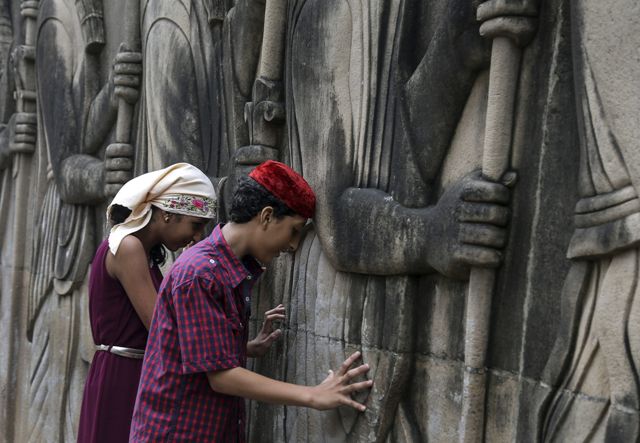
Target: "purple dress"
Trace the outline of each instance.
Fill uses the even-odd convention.
[[[102,442],[109,443],[128,442],[131,421],[143,360],[119,356],[106,351],[96,351],[91,364],[85,386],[78,435],[78,442]],[[140,349],[145,349],[148,335],[147,330],[134,309],[123,287],[119,281],[109,276],[104,262],[108,251],[108,241],[104,240],[98,248],[92,264],[89,285],[89,309],[93,340],[96,345],[109,345]],[[162,274],[155,264],[150,270],[153,283],[157,291],[162,280]]]

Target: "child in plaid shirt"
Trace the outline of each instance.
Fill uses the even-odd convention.
[[[320,385],[312,387],[291,384],[268,378],[245,369],[246,358],[262,355],[281,331],[272,331],[271,321],[284,318],[284,306],[268,312],[264,327],[256,339],[248,342],[248,322],[251,291],[263,268],[282,252],[292,252],[296,250],[308,221],[315,211],[315,196],[305,180],[283,163],[269,161],[259,166],[246,178],[241,180],[235,193],[230,213],[231,223],[217,226],[209,237],[187,250],[177,261],[163,282],[151,326],[131,430],[130,441],[190,441],[245,442],[245,398],[272,403],[327,409],[347,405],[364,412],[365,406],[350,398],[352,393],[371,388],[372,380],[351,382],[368,371],[368,364],[351,368],[360,356],[358,352],[350,356],[334,374],[332,370]]]

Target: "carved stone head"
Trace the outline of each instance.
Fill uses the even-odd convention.
[[[102,0],[75,0],[76,8],[81,25],[82,32],[85,44],[85,49],[87,53],[95,54],[100,52],[104,46],[105,42],[103,15],[103,5]]]

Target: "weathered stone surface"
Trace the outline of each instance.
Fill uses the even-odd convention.
[[[0,417],[1,441],[74,441],[85,372],[93,349],[87,321],[87,269],[97,242],[105,235],[104,209],[108,199],[131,175],[179,161],[195,163],[219,184],[221,219],[237,178],[265,159],[280,159],[301,172],[317,192],[318,208],[313,225],[295,254],[275,262],[255,291],[251,329],[257,330],[264,312],[281,301],[287,308],[283,339],[263,359],[249,363],[257,372],[294,383],[317,384],[352,351],[361,350],[375,384],[363,415],[346,408],[325,412],[250,402],[249,439],[254,442],[475,441],[636,441],[640,436],[638,265],[640,98],[640,7],[634,0],[492,0],[488,1],[350,0],[7,0],[0,2],[0,324]],[[495,268],[493,290],[481,296],[468,286],[479,268]],[[489,323],[473,323],[484,309],[489,309]]]

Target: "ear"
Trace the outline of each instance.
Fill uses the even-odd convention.
[[[171,218],[171,214],[165,211],[162,211],[162,215],[163,221],[168,224]]]
[[[259,219],[260,223],[261,226],[266,229],[267,225],[272,221],[274,217],[273,212],[274,212],[273,207],[269,206],[266,206],[261,210]]]

